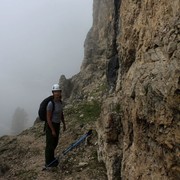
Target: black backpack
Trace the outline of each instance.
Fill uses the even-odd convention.
[[[45,121],[47,121],[47,113],[46,109],[49,102],[51,101],[53,105],[53,112],[54,110],[54,105],[53,96],[50,96],[46,98],[40,103],[39,111],[38,109],[38,113],[40,120]]]

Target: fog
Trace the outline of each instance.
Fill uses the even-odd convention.
[[[51,94],[51,88],[54,83],[58,83],[60,75],[64,74],[68,78],[69,78],[79,72],[83,58],[84,48],[83,46],[86,35],[92,24],[92,0],[0,0],[0,82],[1,86],[0,99],[0,136],[7,134],[11,134],[12,118],[17,108],[23,109],[23,110],[27,115],[28,122],[27,127],[31,126],[36,118],[39,104],[45,97]]]

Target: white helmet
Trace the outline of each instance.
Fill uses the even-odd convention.
[[[52,87],[52,91],[61,91],[61,89],[59,85],[60,84],[54,84]]]

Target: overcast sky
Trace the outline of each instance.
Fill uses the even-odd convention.
[[[51,94],[51,88],[54,83],[58,83],[60,75],[64,74],[68,79],[80,71],[80,67],[83,59],[84,48],[83,46],[86,35],[92,24],[92,8],[93,0],[0,0],[0,82],[1,86],[0,101],[0,135],[9,133],[11,127],[12,115],[17,107],[23,108],[27,112],[30,126],[32,125],[37,115],[39,104],[43,98]]]

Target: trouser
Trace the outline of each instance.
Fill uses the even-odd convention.
[[[46,126],[46,141],[45,156],[45,161],[46,165],[47,165],[53,161],[55,157],[54,156],[54,152],[58,144],[59,137],[60,125],[59,123],[52,123],[53,126],[56,132],[56,136],[55,138],[52,134],[52,132],[49,126],[48,125],[47,123]]]

